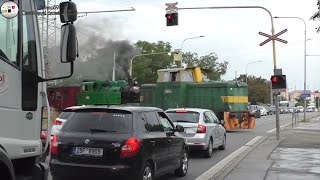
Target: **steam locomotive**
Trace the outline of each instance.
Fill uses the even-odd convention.
[[[83,81],[80,85],[80,91],[77,95],[77,105],[118,105],[125,104],[138,105],[140,100],[140,88],[137,83],[131,79],[127,80],[129,81],[124,80],[112,81]]]

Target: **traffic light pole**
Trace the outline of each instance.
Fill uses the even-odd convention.
[[[203,10],[212,9],[261,9],[265,10],[269,14],[271,21],[271,32],[273,37],[274,35],[274,28],[273,17],[270,11],[264,7],[260,6],[218,6],[216,7],[199,7],[181,8],[176,8],[179,10],[198,10],[205,9]],[[276,124],[277,140],[281,139],[280,138],[280,128],[279,123],[280,125],[279,114],[279,99],[277,95],[276,97],[276,103],[275,101],[276,107]],[[272,40],[273,54],[274,72],[274,74],[277,68],[276,65],[276,52],[275,41],[273,38]]]

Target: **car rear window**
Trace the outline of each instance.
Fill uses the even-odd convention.
[[[104,132],[101,133],[112,133],[127,134],[132,132],[132,113],[125,111],[99,111],[86,110],[82,111],[77,111],[72,114],[68,120],[64,125],[60,131],[83,132],[88,132],[92,133],[92,129],[97,129]]]
[[[172,121],[173,122],[182,122],[197,123],[199,122],[199,118],[200,114],[198,112],[183,110],[178,110],[176,111],[167,111],[166,113],[170,118]]]
[[[58,118],[63,119],[68,119],[72,112],[62,112],[58,117]]]

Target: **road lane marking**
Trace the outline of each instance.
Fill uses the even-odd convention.
[[[262,136],[257,136],[251,140],[243,146],[238,149],[222,160],[198,177],[194,180],[208,180],[214,176],[217,173],[221,170],[229,163],[234,159],[239,156],[242,152],[246,151],[249,147],[255,144],[258,140],[262,138]]]
[[[246,146],[253,146],[256,142],[262,138],[262,136],[258,136],[256,137],[247,143]]]
[[[235,151],[231,154],[222,160],[214,166],[212,167],[204,173],[194,180],[208,180],[212,177],[223,168],[230,162],[239,155],[247,149],[250,147],[248,146],[243,146],[241,147]]]
[[[287,124],[280,126],[281,131],[282,130],[287,126],[293,124],[291,123],[287,123]],[[272,129],[266,132],[268,133],[272,133],[276,131],[276,128]]]

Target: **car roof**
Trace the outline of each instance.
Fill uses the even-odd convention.
[[[75,106],[67,108],[64,110],[79,109],[102,109],[119,110],[123,110],[131,112],[151,111],[163,111],[162,109],[155,107],[148,107],[136,106],[118,105],[109,105],[111,106],[105,105],[91,105],[89,106]]]
[[[168,112],[166,111],[171,111],[182,110],[193,111],[201,113],[208,111],[213,111],[209,109],[195,108],[176,108],[174,109],[169,109],[165,111]]]

